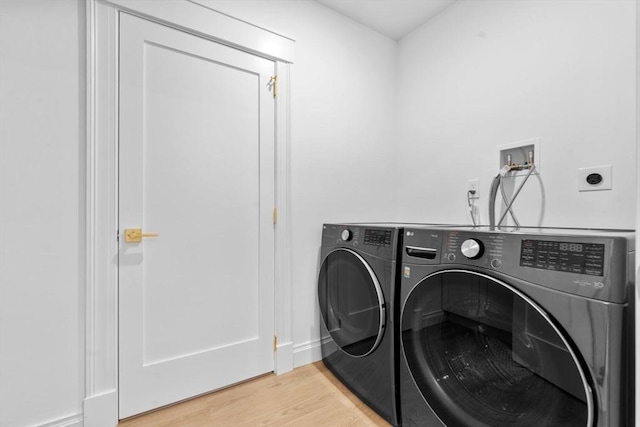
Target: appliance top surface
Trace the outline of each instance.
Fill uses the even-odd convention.
[[[475,226],[465,225],[442,225],[437,228],[468,231],[487,232],[497,232],[517,234],[548,234],[571,235],[579,235],[584,236],[593,235],[597,236],[601,235],[605,235],[617,237],[626,237],[635,233],[635,230],[625,229],[610,229],[588,228],[545,227],[503,227],[491,229],[491,227],[486,225]],[[424,225],[424,227],[429,227],[429,225]]]
[[[629,229],[610,229],[588,228],[543,227],[503,227],[491,229],[489,225],[479,225],[479,226],[455,224],[421,223],[397,222],[370,222],[352,223],[346,222],[344,223],[332,223],[332,225],[360,227],[382,227],[398,229],[403,228],[436,228],[442,230],[473,232],[484,233],[501,233],[517,235],[541,235],[597,237],[613,237],[626,238],[628,242],[629,251],[635,251],[635,230]]]
[[[348,222],[344,223],[331,223],[337,225],[351,226],[370,227],[377,227],[400,228],[430,226],[438,227],[443,226],[449,226],[448,224],[424,223],[418,223],[396,222],[363,222],[353,223]]]
[[[429,225],[411,225],[406,228],[429,228],[433,227],[442,230],[471,232],[486,233],[499,233],[517,235],[537,235],[560,236],[606,237],[611,237],[626,238],[630,243],[630,250],[633,250],[635,239],[635,230],[625,229],[600,229],[578,228],[550,227],[501,227],[492,229],[488,226],[446,225],[433,226]]]
[[[487,225],[482,225],[476,226],[464,224],[421,223],[405,222],[347,222],[343,223],[331,223],[335,225],[373,227],[407,228],[436,227],[440,229],[451,229],[467,231],[486,232],[497,232],[517,234],[548,234],[565,235],[592,236],[605,235],[616,237],[633,237],[636,230],[628,229],[617,229],[583,228],[551,227],[530,227],[526,226],[516,227],[497,227],[493,230]]]

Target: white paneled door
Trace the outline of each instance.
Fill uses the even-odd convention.
[[[274,99],[270,79],[274,72],[274,62],[165,26],[123,13],[120,26],[119,105],[119,416],[124,418],[263,374],[274,369],[274,232],[272,214],[274,199]]]

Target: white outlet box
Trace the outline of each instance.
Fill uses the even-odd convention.
[[[578,169],[578,192],[591,191],[612,190],[612,165],[606,165],[604,166],[590,167]]]
[[[471,199],[479,199],[479,179],[473,179],[468,181],[468,187],[467,187],[470,200]]]
[[[541,170],[541,138],[534,138],[532,139],[520,141],[498,146],[499,154],[498,170],[502,168],[507,162],[507,156],[511,154],[511,159],[512,163],[523,164],[529,160],[528,155],[529,151],[533,152],[535,168],[532,174],[535,175],[540,174]],[[520,170],[514,170],[509,173],[507,177],[521,176],[526,175],[530,172],[527,168]]]

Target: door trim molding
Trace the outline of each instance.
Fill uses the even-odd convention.
[[[275,161],[275,205],[278,209],[278,223],[275,227],[275,311],[274,326],[279,345],[275,356],[274,371],[279,374],[293,370],[292,317],[290,206],[290,65],[293,60],[294,40],[290,38],[248,23],[192,1],[156,0],[152,2],[131,0],[90,0],[87,4],[87,55],[86,82],[87,102],[86,215],[87,219],[86,242],[85,400],[84,411],[85,426],[116,426],[118,418],[118,267],[117,263],[118,197],[118,42],[119,15],[123,11],[273,60],[278,74],[279,91],[275,106],[276,122]]]
[[[640,0],[636,0],[636,36],[637,40],[636,49],[636,143],[636,155],[637,159],[636,166],[636,180],[637,184],[636,191],[636,248],[640,247],[640,237],[637,233],[640,228],[640,196],[637,195],[640,188],[640,74]],[[640,307],[640,251],[636,250],[635,259],[636,272],[635,273],[635,307]],[[640,407],[640,393],[636,392],[640,389],[640,369],[636,368],[633,385],[635,405],[636,408]],[[635,315],[635,341],[634,356],[640,353],[640,316]],[[635,425],[640,425],[640,410],[635,410]]]
[[[245,51],[277,61],[293,63],[295,41],[293,38],[234,17],[214,9],[206,0],[155,0],[151,1],[143,0],[100,0],[122,11],[126,11],[141,17],[183,30]]]
[[[290,108],[291,91],[290,84],[290,63],[276,62],[276,70],[278,77],[278,95],[276,99],[275,172],[275,204],[278,210],[278,221],[275,227],[275,269],[274,288],[275,333],[278,338],[277,350],[275,356],[275,371],[277,375],[293,370],[293,333],[292,329],[293,319],[292,284],[291,221],[289,216],[291,211],[291,204],[290,143],[291,139]]]

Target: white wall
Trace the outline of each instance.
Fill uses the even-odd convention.
[[[635,180],[636,160],[636,88],[635,2],[610,0],[506,1],[468,1],[462,0],[400,41],[399,46],[399,185],[398,218],[404,220],[470,223],[465,196],[468,179],[480,178],[481,221],[488,224],[487,203],[490,182],[499,169],[497,146],[533,138],[542,139],[540,175],[529,180],[514,206],[520,222],[525,225],[625,228],[634,228],[637,189]],[[577,192],[577,168],[613,164],[613,191]]]
[[[64,419],[74,422],[84,396],[83,359],[85,162],[84,139],[84,0],[1,0],[2,58],[2,162],[1,213],[2,251],[0,280],[2,328],[0,355],[2,360],[0,426],[39,425]],[[394,212],[393,198],[394,140],[393,127],[396,43],[312,1],[264,1],[218,2],[219,9],[245,20],[280,30],[297,38],[296,62],[292,69],[292,139],[291,154],[293,239],[294,337],[300,364],[316,356],[306,348],[317,343],[319,329],[316,305],[316,272],[322,222],[392,219]]]
[[[83,318],[84,234],[84,0],[2,0],[0,6],[0,340],[0,426],[37,425],[79,415],[84,394],[83,376],[84,364]]]
[[[319,339],[316,285],[321,228],[323,222],[381,221],[394,219],[395,147],[394,120],[396,43],[381,35],[312,1],[210,1],[212,8],[296,38],[295,62],[291,68],[292,84],[291,198],[293,289],[294,312],[293,316],[295,364],[309,361],[302,350]]]

